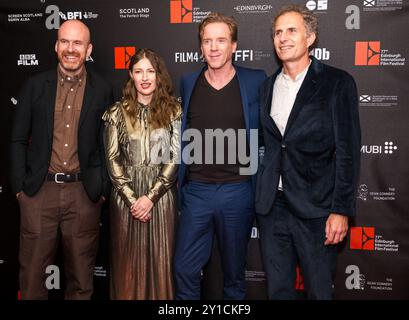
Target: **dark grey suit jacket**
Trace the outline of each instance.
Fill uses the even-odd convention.
[[[332,212],[353,217],[355,213],[356,186],[359,174],[361,137],[359,117],[357,87],[353,78],[346,72],[326,65],[311,57],[312,62],[296,98],[283,136],[270,115],[273,88],[275,80],[281,69],[267,79],[261,89],[260,102],[260,118],[265,146],[264,160],[258,171],[256,193],[256,212],[264,216],[271,211],[276,196],[280,173],[282,175],[284,194],[295,214],[303,218],[327,217]]]

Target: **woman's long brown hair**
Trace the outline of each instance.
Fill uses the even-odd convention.
[[[150,109],[150,116],[148,121],[152,126],[154,128],[165,128],[170,124],[172,117],[176,115],[179,103],[176,98],[172,96],[173,88],[172,81],[163,59],[155,52],[149,49],[144,48],[142,49],[138,49],[135,54],[130,60],[128,71],[132,73],[134,65],[144,58],[148,59],[152,65],[156,73],[156,88],[153,93],[152,100],[149,107]],[[133,124],[136,122],[137,114],[137,93],[133,79],[129,76],[128,80],[123,89],[123,107],[130,117]]]

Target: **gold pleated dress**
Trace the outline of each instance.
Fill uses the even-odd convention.
[[[158,299],[165,300],[173,299],[174,295],[172,268],[172,262],[174,243],[175,224],[177,213],[177,202],[175,188],[178,167],[176,159],[180,150],[179,136],[180,138],[181,108],[171,122],[168,128],[153,130],[147,120],[150,112],[149,107],[138,104],[137,121],[133,126],[129,117],[123,108],[122,102],[118,102],[102,115],[105,122],[104,141],[107,163],[107,167],[113,186],[110,202],[110,236],[111,240],[110,251],[110,295],[111,299],[132,300]],[[130,212],[130,207],[142,195],[148,196],[154,204],[151,214],[151,220],[145,224],[133,218]]]

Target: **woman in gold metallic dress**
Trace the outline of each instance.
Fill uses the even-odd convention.
[[[111,299],[173,299],[172,261],[174,241],[174,231],[177,212],[176,194],[174,189],[178,166],[181,107],[175,98],[171,96],[172,90],[171,79],[163,61],[155,52],[147,49],[139,49],[129,62],[129,78],[123,90],[123,98],[109,109],[103,116],[105,123],[104,140],[108,171],[113,185],[110,210],[111,240],[111,270],[110,291]]]

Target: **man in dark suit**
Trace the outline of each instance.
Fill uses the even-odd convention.
[[[65,299],[90,299],[93,289],[93,271],[98,243],[100,212],[100,206],[107,196],[110,188],[104,160],[102,140],[102,114],[112,102],[112,89],[101,77],[85,68],[84,62],[91,53],[90,33],[88,27],[79,20],[69,20],[61,25],[55,47],[59,62],[57,68],[31,77],[24,86],[19,96],[15,112],[11,143],[12,185],[20,206],[21,218],[20,241],[20,287],[22,299],[47,299],[48,295],[46,284],[48,266],[53,264],[59,237],[61,237],[67,283],[66,284]]]
[[[309,50],[316,41],[317,33],[317,18],[309,11],[299,6],[290,6],[282,9],[275,18],[272,29],[275,51],[283,66],[263,84],[260,96],[260,116],[265,146],[265,156],[258,172],[256,195],[256,211],[259,224],[264,267],[267,274],[269,299],[296,299],[295,284],[297,263],[301,268],[308,299],[332,299],[332,279],[336,266],[337,244],[343,240],[348,230],[348,217],[355,215],[355,195],[360,163],[360,128],[356,86],[352,77],[344,71],[323,64],[309,55]]]
[[[201,270],[210,258],[214,233],[217,233],[224,277],[224,299],[243,299],[245,295],[245,267],[248,242],[254,217],[253,174],[254,163],[240,163],[240,148],[244,147],[244,154],[250,145],[249,137],[259,126],[259,111],[258,89],[266,77],[264,71],[238,67],[232,64],[232,56],[237,47],[237,25],[234,19],[218,13],[212,13],[199,24],[199,35],[202,53],[207,63],[206,68],[182,78],[181,91],[184,113],[182,121],[182,161],[179,171],[179,184],[181,212],[176,239],[174,266],[176,299],[200,299],[200,290]],[[193,151],[193,162],[187,155],[187,135],[198,133],[191,142],[199,147]],[[208,132],[215,133],[216,140],[222,141],[229,136],[228,143],[222,142],[221,147],[206,147],[213,137],[209,137]],[[257,156],[257,140],[252,152]],[[219,157],[223,157],[223,161],[218,161]]]

